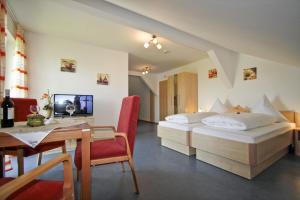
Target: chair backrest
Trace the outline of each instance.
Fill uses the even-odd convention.
[[[26,121],[27,119],[27,115],[31,114],[30,109],[30,105],[37,105],[37,101],[36,99],[26,98],[11,98],[14,103],[15,113],[14,120],[15,122],[22,121]]]
[[[122,132],[127,134],[128,141],[131,152],[131,154],[133,154],[135,139],[137,128],[137,124],[139,111],[140,103],[140,97],[138,96],[128,96],[130,97],[125,97],[122,102],[122,106],[120,112],[117,130],[117,132]]]

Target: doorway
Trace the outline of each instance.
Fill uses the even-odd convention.
[[[149,87],[140,76],[129,75],[129,95],[136,95],[140,97],[140,105],[139,120],[145,121],[148,122],[155,122],[155,95]]]

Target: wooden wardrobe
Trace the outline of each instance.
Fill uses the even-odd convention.
[[[168,79],[160,82],[160,120],[162,120],[168,115],[180,113],[188,113],[197,112],[198,106],[198,81],[197,74],[192,73],[188,72],[183,72],[168,77]]]

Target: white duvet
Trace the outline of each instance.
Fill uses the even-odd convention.
[[[225,114],[221,114],[207,117],[203,119],[202,118],[202,123],[208,126],[214,127],[231,129],[236,130],[247,130],[255,128],[269,125],[275,122],[276,122],[276,118],[273,117],[269,115],[258,113],[243,113],[239,114],[231,113],[227,113]]]
[[[202,119],[207,117],[210,116],[218,114],[214,112],[198,112],[196,113],[185,113],[172,115],[165,117],[166,121],[177,123],[184,124],[197,123],[201,122]]]

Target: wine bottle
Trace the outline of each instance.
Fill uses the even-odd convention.
[[[13,127],[14,125],[14,104],[10,97],[10,91],[11,90],[7,89],[5,91],[5,96],[4,100],[1,105],[1,112],[0,110],[1,116],[1,126],[2,128]]]

